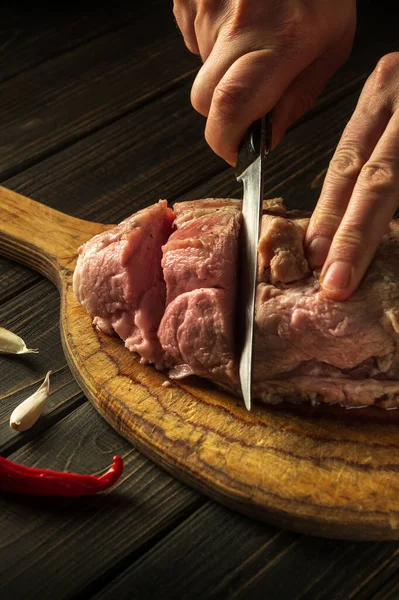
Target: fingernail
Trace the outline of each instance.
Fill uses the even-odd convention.
[[[326,237],[317,237],[312,240],[309,246],[307,252],[307,257],[310,267],[314,269],[317,268],[322,267],[327,256],[331,245],[331,240]]]
[[[352,268],[350,264],[346,262],[340,261],[336,261],[331,264],[328,269],[325,275],[321,277],[321,282],[324,287],[333,290],[341,290],[346,289],[349,285],[351,281],[352,275]]]

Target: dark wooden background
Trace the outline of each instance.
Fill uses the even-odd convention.
[[[2,495],[0,513],[0,599],[178,598],[323,600],[328,599],[399,599],[399,543],[356,543],[306,537],[242,517],[183,485],[141,455],[108,426],[81,393],[66,364],[61,347],[58,324],[59,301],[56,289],[39,274],[0,258],[0,324],[23,336],[30,346],[41,348],[39,356],[0,357],[0,454],[27,465],[98,474],[108,467],[114,453],[122,454],[126,466],[122,480],[112,492],[82,500],[44,500]],[[209,196],[233,196],[241,193],[231,169],[208,149],[203,139],[204,120],[190,106],[189,91],[200,62],[186,50],[172,16],[172,1],[123,2],[114,0],[105,4],[73,3],[0,3],[0,184],[78,217],[114,223],[162,197],[171,201]],[[316,202],[328,162],[368,75],[382,55],[399,49],[397,18],[388,10],[386,2],[359,1],[359,26],[352,57],[333,79],[313,109],[295,125],[269,159],[265,196],[283,195],[291,208],[310,208]],[[52,392],[45,415],[29,433],[17,434],[7,425],[13,408],[37,387],[48,369],[53,369]]]

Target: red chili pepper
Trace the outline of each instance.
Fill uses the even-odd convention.
[[[91,495],[106,490],[116,483],[123,471],[123,461],[121,457],[115,455],[112,467],[100,477],[32,468],[12,462],[0,456],[0,490],[14,493],[41,496],[76,496]]]

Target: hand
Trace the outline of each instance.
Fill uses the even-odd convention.
[[[399,203],[399,52],[384,56],[365,84],[353,115],[346,127],[328,168],[320,198],[309,224],[306,236],[308,259],[312,268],[323,267],[321,274],[322,289],[327,296],[336,300],[345,300],[355,291],[365,273]]]
[[[288,127],[311,106],[331,76],[350,54],[356,23],[356,0],[231,0],[174,0],[174,13],[189,50],[200,55],[204,63],[193,85],[191,99],[194,108],[207,118],[205,137],[212,149],[233,166],[236,161],[239,143],[250,124],[273,108],[273,147],[277,144]]]

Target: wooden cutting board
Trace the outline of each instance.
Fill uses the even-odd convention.
[[[375,409],[346,410],[327,406],[323,409],[257,406],[249,414],[240,401],[197,379],[175,382],[164,388],[166,376],[149,367],[142,366],[118,339],[101,334],[92,327],[90,318],[76,300],[72,290],[72,275],[79,246],[90,237],[111,227],[70,217],[4,188],[0,188],[0,254],[34,268],[55,283],[61,295],[60,325],[62,341],[66,357],[73,374],[88,398],[111,425],[146,455],[184,482],[232,508],[251,516],[297,531],[330,537],[368,540],[399,539],[399,417],[398,412]]]

